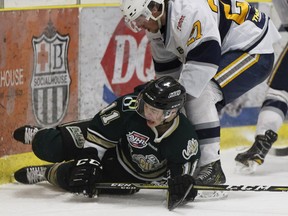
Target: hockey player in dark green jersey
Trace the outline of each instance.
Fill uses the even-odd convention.
[[[184,114],[180,112],[185,102],[186,94],[184,87],[171,77],[165,76],[156,80],[149,82],[141,92],[122,96],[96,114],[92,120],[61,125],[55,128],[46,128],[42,129],[30,126],[24,126],[15,130],[14,135],[15,139],[25,144],[32,143],[33,153],[42,159],[56,164],[44,166],[25,167],[17,171],[14,176],[17,181],[26,184],[32,184],[46,180],[55,185],[74,193],[80,193],[90,197],[94,197],[102,193],[114,193],[120,191],[110,190],[96,190],[95,184],[101,182],[133,182],[146,183],[163,180],[168,177],[168,208],[172,209],[179,204],[194,199],[198,192],[193,188],[194,180],[193,176],[200,154],[197,137],[194,128]],[[136,192],[127,189],[126,193]]]

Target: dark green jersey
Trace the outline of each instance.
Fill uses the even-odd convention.
[[[168,170],[169,170],[172,177],[177,175],[186,174],[191,174],[191,170],[195,161],[200,158],[200,150],[198,144],[197,137],[194,128],[187,118],[182,114],[175,118],[172,125],[163,135],[159,136],[156,128],[151,128],[147,126],[146,120],[139,115],[135,110],[136,95],[126,95],[119,98],[101,111],[93,118],[89,127],[87,136],[88,146],[93,146],[97,148],[99,152],[103,152],[103,150],[111,148],[116,148],[117,156],[120,163],[130,174],[140,179],[148,181],[158,180],[165,176]]]

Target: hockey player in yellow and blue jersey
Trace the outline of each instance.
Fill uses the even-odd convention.
[[[225,183],[226,178],[220,164],[220,123],[218,113],[221,108],[262,82],[268,77],[272,69],[274,61],[273,43],[280,39],[280,35],[269,17],[264,13],[253,7],[247,2],[242,0],[123,0],[121,8],[127,26],[134,32],[145,30],[151,45],[152,54],[156,76],[170,75],[179,80],[187,90],[187,101],[185,108],[187,116],[195,127],[199,140],[201,155],[199,163],[199,172],[195,182],[202,184],[218,184]]]
[[[287,114],[288,108],[288,43],[287,43],[278,59],[271,75],[268,80],[268,89],[259,114],[257,123],[255,140],[252,146],[247,150],[238,154],[235,159],[237,171],[241,173],[248,174],[254,173],[259,165],[262,165],[267,154],[278,137],[277,133],[284,121]],[[283,28],[288,32],[288,0],[275,0],[273,3],[278,13],[282,23]]]
[[[196,132],[190,121],[179,111],[184,105],[186,98],[185,88],[172,77],[165,76],[153,81],[149,82],[141,92],[126,95],[119,98],[96,114],[94,118],[88,121],[83,121],[60,125],[56,128],[40,128],[29,126],[24,126],[15,130],[14,135],[15,139],[25,144],[32,143],[33,152],[41,159],[52,162],[70,161],[53,165],[25,167],[15,172],[14,176],[17,181],[26,184],[32,184],[46,180],[55,185],[74,193],[81,193],[90,197],[97,195],[99,191],[95,188],[95,184],[101,182],[125,182],[129,183],[138,182],[143,183],[163,180],[168,178],[168,208],[172,209],[183,201],[194,200],[198,190],[193,189],[194,180],[193,176],[200,154]],[[115,190],[106,191],[111,193],[120,192]],[[134,192],[127,189],[126,193]]]

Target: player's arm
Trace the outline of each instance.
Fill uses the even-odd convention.
[[[95,184],[101,182],[102,178],[102,171],[103,169],[100,158],[98,156],[98,151],[94,148],[89,147],[82,149],[82,152],[78,156],[72,163],[71,167],[68,171],[68,188],[70,192],[82,194],[87,197],[92,198],[97,196],[99,191],[96,189]]]
[[[171,210],[175,208],[179,205],[182,205],[189,201],[193,201],[197,194],[197,190],[193,188],[195,181],[193,177],[193,174],[197,165],[198,161],[199,160],[195,160],[191,165],[191,162],[187,162],[187,163],[182,165],[183,167],[183,173],[179,175],[173,176],[171,176],[168,180],[168,190],[167,199],[168,209]]]
[[[132,94],[133,95],[126,95],[119,98],[96,114],[92,120],[88,128],[87,133],[86,141],[83,147],[92,147],[97,149],[99,158],[102,159],[103,155],[107,149],[113,148],[117,145],[119,140],[123,135],[123,130],[125,129],[125,125],[130,112],[135,112],[136,104],[136,95]]]
[[[179,75],[182,70],[183,66],[183,64],[176,55],[171,52],[167,50],[163,44],[163,42],[161,34],[159,33],[154,34],[154,33],[147,32],[146,34],[150,42],[150,44],[155,73],[156,73],[156,77],[158,77],[166,75],[174,77],[175,79],[179,79]]]
[[[123,125],[125,121],[124,116],[125,111],[129,112],[129,109],[133,109],[135,96],[125,96],[118,99],[103,109],[98,113],[95,116],[91,121],[88,127],[86,140],[84,144],[82,151],[76,159],[70,170],[69,181],[69,185],[70,191],[77,193],[81,193],[88,197],[92,197],[97,196],[98,192],[95,187],[95,183],[101,182],[102,178],[102,165],[101,160],[106,150],[110,148],[114,148],[117,144],[122,135],[121,129],[124,128]]]
[[[273,3],[279,16],[281,20],[282,24],[286,31],[288,31],[288,18],[287,14],[288,8],[288,1],[286,0],[273,0]]]
[[[203,5],[200,1],[194,8],[183,11],[187,16],[185,16],[185,20],[182,25],[182,31],[178,33],[179,35],[179,41],[187,54],[185,59],[186,63],[180,77],[180,81],[185,87],[188,94],[194,97],[199,97],[204,89],[208,83],[214,76],[218,70],[219,64],[221,57],[221,43],[220,36],[217,23],[213,17],[208,6]],[[188,12],[193,10],[193,14]]]
[[[197,190],[192,187],[195,183],[193,176],[198,163],[198,159],[200,158],[200,151],[198,142],[197,137],[193,128],[189,129],[189,125],[183,125],[179,131],[183,132],[182,136],[178,138],[177,149],[174,148],[173,154],[169,156],[168,164],[168,168],[170,171],[170,177],[168,180],[168,207],[170,210],[176,207],[181,204],[183,204],[188,201],[193,201],[197,194]],[[184,138],[183,134],[190,134],[191,137]]]

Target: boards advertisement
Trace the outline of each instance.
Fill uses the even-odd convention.
[[[0,113],[1,119],[0,123],[1,127],[0,134],[0,156],[18,153],[31,150],[31,146],[20,145],[12,139],[12,133],[16,128],[26,124],[30,124],[45,127],[52,127],[64,121],[68,121],[73,120],[78,117],[78,42],[79,30],[78,9],[55,9],[49,10],[13,11],[0,13],[0,41],[1,45],[0,56]]]
[[[0,56],[0,170],[5,170],[4,176],[8,176],[19,168],[35,162],[35,157],[31,156],[31,145],[23,145],[12,138],[13,131],[20,126],[28,124],[44,127],[52,127],[60,123],[91,118],[101,109],[105,107],[117,97],[133,91],[134,87],[155,78],[154,68],[149,44],[144,31],[136,34],[127,28],[122,17],[119,7],[84,7],[86,8],[44,9],[39,10],[9,11],[0,13],[0,41],[1,45]],[[265,95],[267,85],[263,83],[226,107],[220,114],[221,120],[221,149],[244,145],[251,145],[254,140],[255,126],[260,107]],[[283,38],[276,46],[276,60],[288,40],[287,32],[281,32]],[[287,145],[287,124],[279,131],[279,141]],[[11,181],[5,178],[2,182]],[[18,154],[30,152],[24,155]]]

